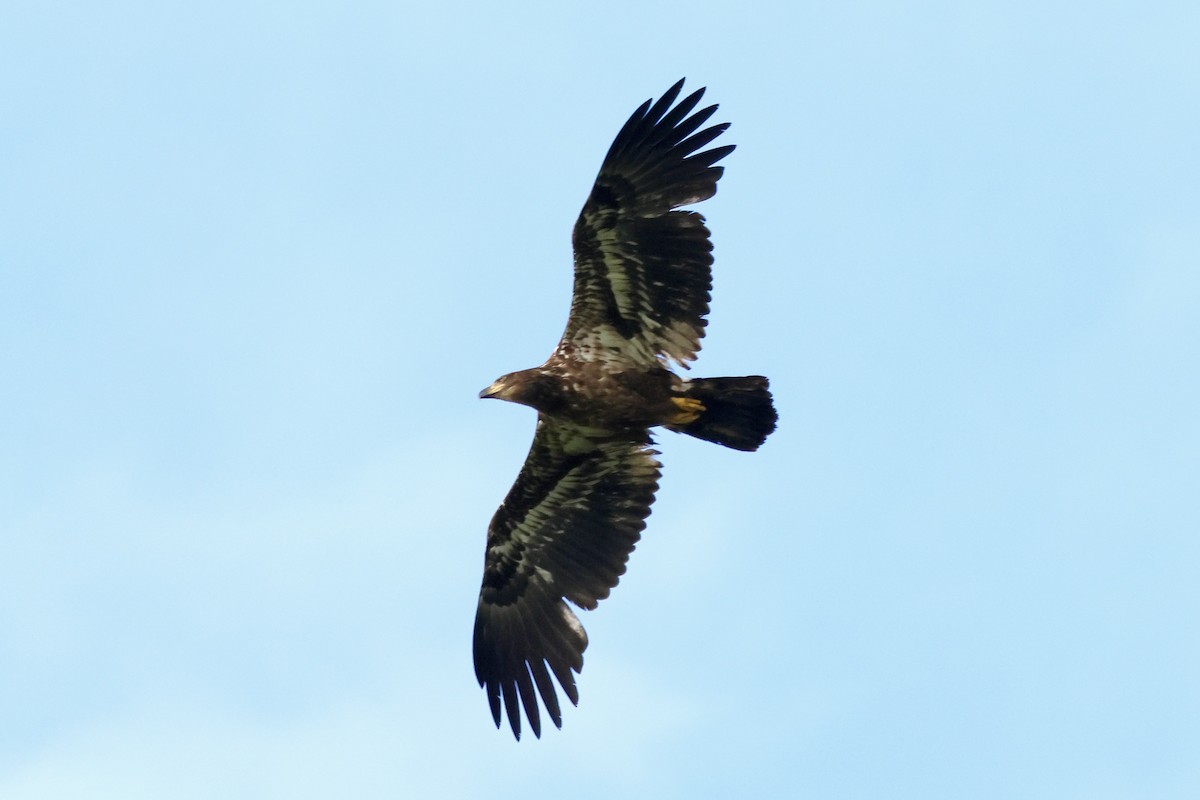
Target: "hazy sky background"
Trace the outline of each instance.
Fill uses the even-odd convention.
[[[7,799],[438,797],[1189,798],[1200,796],[1200,12],[1196,3],[448,4],[364,3],[13,3],[0,10],[0,796]],[[495,730],[471,669],[470,638],[487,522],[526,456],[533,412],[475,398],[500,373],[541,363],[561,334],[571,287],[569,231],[609,142],[631,110],[684,75],[708,90],[736,145],[717,197],[703,205],[717,244],[713,312],[696,375],[769,374],[781,414],[780,430],[753,456],[664,433],[664,482],[647,532],[614,596],[582,619],[591,637],[578,707],[538,742]]]

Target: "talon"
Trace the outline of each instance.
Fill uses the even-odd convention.
[[[683,397],[672,397],[670,401],[678,407],[679,412],[669,420],[669,424],[678,425],[686,425],[695,421],[706,410],[704,405],[700,401],[693,398]]]

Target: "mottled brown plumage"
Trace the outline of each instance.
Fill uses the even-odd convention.
[[[475,671],[499,727],[503,708],[515,736],[520,737],[522,707],[535,735],[541,735],[538,695],[555,726],[561,727],[561,711],[552,675],[572,703],[579,702],[574,677],[582,668],[587,635],[567,602],[591,610],[615,587],[644,526],[661,475],[651,444],[650,428],[660,426],[744,451],[756,450],[775,427],[776,417],[766,377],[684,379],[669,370],[672,363],[686,368],[698,352],[709,308],[712,258],[709,232],[700,213],[676,209],[711,197],[724,168],[714,165],[735,148],[731,145],[702,150],[728,128],[728,123],[701,129],[717,108],[714,104],[693,113],[705,90],[698,90],[675,104],[683,85],[682,79],[653,104],[649,100],[635,111],[614,140],[574,229],[575,277],[570,316],[560,343],[543,366],[504,375],[480,394],[534,407],[539,413],[533,445],[518,478],[490,524],[474,637]]]

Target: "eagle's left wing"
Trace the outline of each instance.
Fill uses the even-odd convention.
[[[690,94],[672,108],[682,89],[682,79],[652,105],[648,99],[627,121],[612,144],[574,228],[575,277],[571,311],[558,352],[585,359],[621,360],[646,366],[657,365],[660,359],[671,359],[684,366],[696,356],[703,335],[711,288],[712,245],[702,216],[696,212],[674,210],[712,197],[724,168],[714,165],[734,149],[732,145],[703,150],[728,127],[727,122],[700,129],[718,107],[713,105],[692,113],[705,89]]]
[[[554,724],[561,728],[561,715],[551,671],[572,703],[579,701],[572,671],[581,672],[587,640],[583,627],[564,599],[590,610],[614,588],[642,531],[656,490],[660,467],[647,443],[599,440],[572,425],[540,417],[533,444],[517,480],[489,526],[482,588],[478,603],[473,645],[476,677],[487,694],[495,722],[500,726],[502,698],[512,730],[519,739],[522,705],[535,736],[540,736],[540,719],[534,686]]]

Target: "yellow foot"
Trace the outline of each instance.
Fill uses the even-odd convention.
[[[668,424],[675,425],[686,425],[695,421],[706,410],[704,405],[696,399],[684,397],[672,397],[671,402],[679,408],[679,412],[669,419]]]

